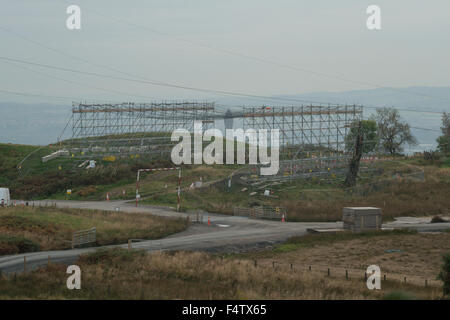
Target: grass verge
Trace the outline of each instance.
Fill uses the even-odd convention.
[[[85,210],[65,209],[46,207],[16,207],[12,208],[0,208],[0,255],[12,254],[42,250],[54,250],[70,248],[70,242],[73,231],[84,230],[95,227],[97,232],[96,241],[92,246],[126,243],[129,238],[150,239],[161,238],[185,229],[188,223],[186,219],[161,217],[147,214]]]

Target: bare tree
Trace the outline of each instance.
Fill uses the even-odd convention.
[[[409,124],[401,120],[398,110],[394,108],[380,108],[372,118],[377,122],[379,139],[380,139],[380,146],[383,151],[388,152],[393,155],[402,152],[404,144],[413,145],[417,144],[416,138],[412,135]]]

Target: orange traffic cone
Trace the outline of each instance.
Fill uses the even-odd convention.
[[[211,225],[210,218],[208,215],[208,226],[210,226]]]
[[[283,213],[281,222],[285,222],[285,218]]]
[[[107,201],[111,200],[109,198],[109,193],[107,193],[106,198]]]

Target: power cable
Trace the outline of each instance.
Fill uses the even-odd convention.
[[[121,74],[134,77],[153,82],[159,82],[159,81],[148,79],[145,77],[120,70],[106,65],[95,63],[55,48],[49,46],[43,43],[30,38],[23,35],[3,26],[0,26],[0,30],[14,35],[24,40],[67,57],[86,63],[92,66],[109,70]],[[319,102],[308,100],[280,98],[285,101],[292,101],[309,103],[332,104],[336,103],[323,102]],[[246,98],[261,98],[274,100],[274,97],[267,97],[255,95],[239,95]],[[439,113],[437,112],[395,108],[398,110],[408,112],[416,112]],[[232,92],[217,92],[221,90],[211,90],[215,93],[230,95]],[[191,88],[184,86],[178,86],[176,87],[192,90],[197,90],[197,88]],[[376,109],[381,107],[376,106],[364,105],[367,108],[371,108]],[[383,88],[399,90],[403,92],[405,90],[379,86],[377,87]],[[139,25],[129,21],[129,24],[137,26]],[[203,45],[204,47],[215,50],[214,48]],[[168,34],[158,32],[162,35],[171,36]],[[90,10],[99,15],[103,15],[101,13]],[[435,98],[435,97],[428,95],[424,95],[430,98]],[[212,91],[207,89],[203,89],[200,91]],[[165,83],[167,85],[173,87],[173,85]],[[105,91],[105,89],[97,88],[97,89]],[[233,52],[225,50],[230,54]],[[109,90],[110,92],[117,93],[111,90]],[[238,54],[240,56],[244,56],[246,55]],[[162,81],[161,85],[165,84]],[[157,32],[154,29],[153,32]],[[185,41],[189,42],[191,41],[187,40]]]
[[[116,21],[120,23],[135,27],[140,28],[155,34],[173,39],[177,41],[204,48],[221,53],[259,62],[284,68],[312,74],[318,76],[346,82],[360,85],[385,89],[397,92],[406,93],[425,97],[450,101],[450,98],[442,97],[436,97],[426,94],[409,90],[396,88],[388,87],[373,83],[368,82],[358,81],[335,75],[332,75],[317,71],[290,65],[275,61],[263,58],[245,54],[235,51],[219,48],[206,44],[174,36],[170,34],[126,19],[106,15],[96,10],[90,8],[86,10],[102,17]]]

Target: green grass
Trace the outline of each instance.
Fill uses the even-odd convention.
[[[450,166],[450,158],[446,158],[444,161],[443,159],[440,165],[442,167],[449,168]]]
[[[39,249],[48,250],[66,249],[70,247],[70,242],[73,231],[85,230],[95,227],[97,231],[97,239],[93,246],[97,246],[113,244],[122,244],[133,238],[144,239],[158,239],[183,230],[187,227],[187,220],[179,218],[169,218],[136,213],[114,212],[87,210],[61,209],[50,207],[35,208],[29,207],[0,209],[0,232],[3,236],[0,240],[0,255],[23,252],[23,250],[35,251]],[[34,248],[30,242],[37,244]]]
[[[39,146],[8,144],[0,144],[0,185],[8,185],[19,176],[20,173],[17,167],[20,162],[30,153],[37,150]],[[50,147],[44,147],[38,151],[27,161],[27,165],[23,172],[28,172],[32,171],[38,173],[46,172],[48,168],[42,164],[39,158],[52,152]]]
[[[170,166],[170,160],[166,159],[161,160],[149,159],[144,157],[132,158],[126,156],[119,158],[114,162],[107,161],[100,158],[94,158],[97,162],[96,168],[87,170],[78,166],[86,159],[68,158],[61,157],[42,163],[41,157],[61,149],[59,145],[41,147],[35,146],[4,144],[0,144],[0,186],[10,188],[12,199],[34,199],[55,198],[60,199],[65,198],[67,189],[79,190],[86,187],[95,185],[97,189],[95,195],[91,195],[91,199],[95,198],[104,199],[104,193],[113,188],[129,184],[136,180],[137,169],[144,168],[165,167]],[[77,193],[72,197],[77,200]],[[19,167],[19,163],[25,159]]]

